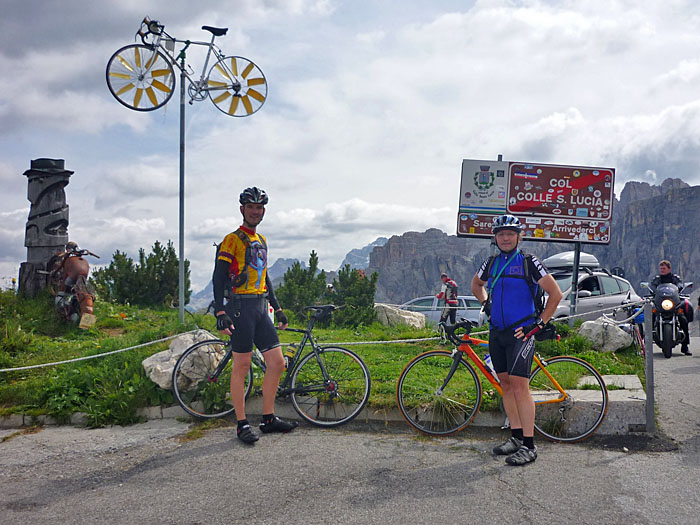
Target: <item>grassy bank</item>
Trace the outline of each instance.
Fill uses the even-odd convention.
[[[139,422],[138,409],[147,406],[173,403],[172,393],[161,389],[146,377],[141,364],[144,358],[168,348],[166,342],[108,356],[49,367],[0,373],[0,414],[20,413],[52,415],[60,420],[75,412],[85,412],[90,426]],[[95,311],[98,321],[90,330],[84,331],[64,323],[54,313],[50,296],[42,296],[32,300],[20,299],[11,291],[2,291],[0,295],[0,369],[55,362],[100,354],[152,341],[199,327],[215,333],[213,317],[187,314],[184,326],[179,324],[177,309],[146,309],[125,305],[96,302]],[[436,335],[431,329],[420,330],[407,327],[386,327],[375,325],[355,329],[315,328],[314,333],[320,342],[325,344],[341,342],[368,343],[349,346],[368,364],[372,380],[371,407],[379,408],[394,407],[396,380],[404,366],[414,355],[435,348],[444,348],[437,340],[408,343],[391,343],[392,340],[429,338]],[[643,381],[643,362],[629,349],[613,354],[602,354],[592,350],[587,340],[571,333],[564,325],[562,341],[538,343],[538,351],[543,355],[570,354],[579,356],[590,362],[603,374],[638,374]],[[482,381],[486,394],[484,410],[498,408],[498,400],[486,381]],[[298,334],[281,333],[282,342],[298,341]]]

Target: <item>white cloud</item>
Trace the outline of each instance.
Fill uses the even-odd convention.
[[[693,184],[699,182],[700,100],[697,93],[700,4],[679,0],[666,2],[502,0],[467,2],[340,2],[304,0],[247,0],[200,7],[194,15],[187,1],[149,3],[149,14],[162,20],[169,31],[181,38],[204,39],[201,24],[229,27],[229,34],[216,40],[227,53],[248,56],[261,67],[269,82],[269,98],[258,114],[241,119],[227,117],[206,101],[186,105],[186,253],[193,263],[194,283],[209,279],[215,243],[240,223],[237,200],[240,190],[253,184],[265,188],[272,198],[261,231],[270,238],[271,256],[307,259],[311,249],[318,251],[322,266],[334,270],[347,252],[381,237],[435,227],[454,234],[461,159],[466,158],[511,160],[616,167],[618,195],[624,181],[678,176]],[[0,23],[0,67],[13,73],[0,79],[1,156],[0,177],[6,190],[0,200],[7,211],[26,206],[26,182],[21,175],[33,157],[66,158],[66,166],[76,172],[67,191],[71,237],[107,258],[117,248],[135,255],[138,248],[178,238],[179,108],[176,95],[162,111],[133,113],[113,100],[104,83],[104,66],[115,49],[130,42],[144,12],[140,2],[82,4],[82,2],[47,3],[46,18],[63,9],[72,16],[62,27],[37,15],[40,36],[18,47],[14,39],[27,15],[18,2]],[[5,241],[21,245],[0,250],[0,261],[20,254],[25,217],[13,221],[4,221]],[[187,57],[195,69],[202,67],[202,53],[194,50]]]

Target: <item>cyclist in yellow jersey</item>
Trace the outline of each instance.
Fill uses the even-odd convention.
[[[238,422],[237,437],[246,444],[254,444],[259,438],[247,420],[245,409],[245,395],[244,382],[250,368],[253,344],[257,346],[264,358],[266,367],[262,388],[263,396],[263,417],[260,427],[262,432],[289,432],[297,426],[296,422],[286,421],[274,415],[274,404],[278,386],[284,369],[284,361],[279,340],[274,326],[267,313],[266,298],[273,306],[279,329],[287,329],[288,321],[277,300],[267,272],[267,240],[255,230],[263,218],[268,197],[264,191],[256,187],[244,189],[239,199],[243,223],[239,229],[227,235],[219,247],[213,279],[214,299],[218,330],[231,337],[233,352],[233,367],[231,377],[231,397]],[[224,301],[228,292],[228,302]]]

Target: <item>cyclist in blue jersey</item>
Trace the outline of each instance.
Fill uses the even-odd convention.
[[[537,460],[537,450],[534,443],[534,427],[535,405],[529,390],[529,380],[534,350],[534,336],[552,317],[563,295],[554,279],[535,256],[523,254],[518,248],[522,235],[522,226],[517,216],[503,215],[494,219],[492,229],[500,255],[485,260],[471,281],[472,294],[481,302],[490,320],[489,350],[493,365],[502,386],[504,407],[510,422],[512,436],[505,443],[494,448],[493,452],[498,455],[506,455],[506,463],[513,465],[524,465]],[[539,315],[536,300],[538,286],[549,295],[546,305]]]

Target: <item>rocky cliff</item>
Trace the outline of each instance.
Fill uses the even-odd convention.
[[[690,186],[679,179],[668,179],[658,186],[642,182],[628,182],[614,206],[611,242],[608,246],[584,244],[581,250],[595,255],[605,268],[621,267],[636,290],[640,292],[639,282],[648,279],[657,273],[658,261],[669,258],[673,265],[673,271],[688,281],[697,283],[696,288],[700,288],[700,186]],[[370,255],[370,263],[366,271],[379,273],[376,300],[398,305],[416,296],[438,293],[440,286],[439,274],[444,271],[458,283],[460,295],[470,295],[470,282],[478,266],[489,254],[491,249],[487,240],[456,237],[435,229],[430,229],[422,233],[413,232],[391,237],[384,246],[374,248]],[[559,252],[573,250],[573,243],[549,243],[528,241],[522,244],[523,250],[544,258]]]
[[[653,191],[649,193],[637,183],[628,183],[622,193],[619,210],[615,210],[615,215],[610,246],[601,254],[600,261],[607,266],[621,266],[625,271],[626,277],[636,288],[641,280],[647,280],[658,272],[658,262],[663,259],[671,260],[673,271],[687,281],[698,282],[700,275],[700,186],[689,186],[678,179],[668,179],[659,187],[650,187]],[[629,195],[624,193],[629,187]],[[599,246],[598,251],[604,250]]]
[[[339,268],[342,269],[346,264],[350,265],[351,269],[364,269],[368,267],[370,261],[369,260],[370,255],[374,248],[378,246],[383,246],[389,240],[384,237],[378,237],[375,241],[360,249],[354,249],[347,253]]]
[[[385,245],[374,248],[370,255],[370,263],[365,273],[379,272],[375,301],[393,304],[400,304],[416,296],[434,294],[441,289],[440,273],[445,272],[458,283],[460,296],[470,294],[469,284],[480,261],[488,254],[489,240],[459,238],[454,235],[449,235],[437,229],[430,229],[422,233],[410,232],[390,238]]]

